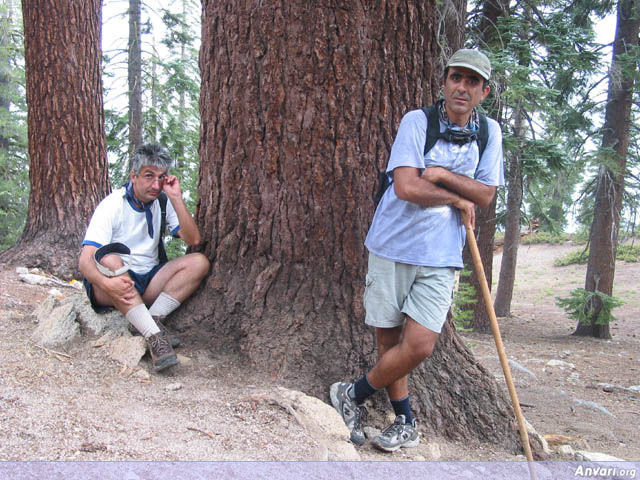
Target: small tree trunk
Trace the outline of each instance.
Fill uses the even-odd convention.
[[[94,208],[109,190],[102,101],[100,33],[101,29],[101,0],[22,0],[25,31],[25,54],[30,166],[29,176],[31,185],[26,226],[17,244],[0,255],[0,260],[28,266],[37,266],[63,277],[77,276],[77,259],[82,238]]]
[[[129,25],[128,58],[129,120],[129,166],[128,171],[131,170],[133,159],[133,153],[143,142],[142,97],[142,60],[141,37],[141,0],[129,0]]]
[[[629,129],[635,77],[637,73],[637,64],[630,48],[637,48],[640,29],[640,19],[637,0],[621,0],[618,5],[617,24],[609,81],[608,96],[603,133],[603,160],[599,170],[595,202],[594,217],[590,234],[590,249],[585,282],[585,289],[589,291],[598,291],[612,296],[617,242],[629,140]],[[596,321],[601,309],[601,302],[596,298],[590,324],[578,324],[574,334],[579,335],[588,335],[605,339],[611,338],[609,325],[598,325]]]
[[[523,195],[523,177],[520,150],[508,152],[507,179],[508,192],[507,199],[507,208],[504,243],[502,259],[496,295],[494,302],[494,308],[497,316],[506,317],[510,315],[510,311],[517,266],[517,256],[520,239],[521,213],[521,207]],[[525,135],[525,129],[524,112],[519,104],[515,113],[514,128],[516,139],[523,139]]]

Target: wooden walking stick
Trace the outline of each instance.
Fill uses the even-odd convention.
[[[463,212],[463,221],[466,229],[467,239],[471,252],[475,269],[482,291],[486,309],[490,319],[490,323],[497,349],[498,355],[500,360],[518,424],[525,453],[527,460],[533,461],[527,430],[513,381],[510,369],[504,348],[489,288],[476,241],[473,229],[467,216]]]

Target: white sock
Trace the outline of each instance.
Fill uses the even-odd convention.
[[[145,338],[160,332],[159,328],[153,319],[147,308],[143,303],[134,307],[126,313],[125,317],[142,335]]]
[[[163,292],[161,292],[155,301],[149,309],[149,313],[154,317],[159,316],[167,316],[179,307],[181,303],[169,295]]]

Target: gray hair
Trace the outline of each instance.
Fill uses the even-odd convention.
[[[138,175],[143,166],[151,166],[162,169],[167,169],[171,168],[173,161],[170,156],[168,150],[162,145],[155,143],[148,143],[142,145],[136,149],[133,159],[132,169],[136,175]]]

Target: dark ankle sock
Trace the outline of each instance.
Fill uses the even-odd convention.
[[[363,403],[367,398],[379,390],[373,387],[372,387],[368,381],[366,374],[364,377],[354,383],[353,392],[355,401],[359,405]]]
[[[413,419],[410,406],[409,396],[399,400],[391,400],[392,406],[397,417],[399,415],[405,415],[405,423],[412,423]]]

